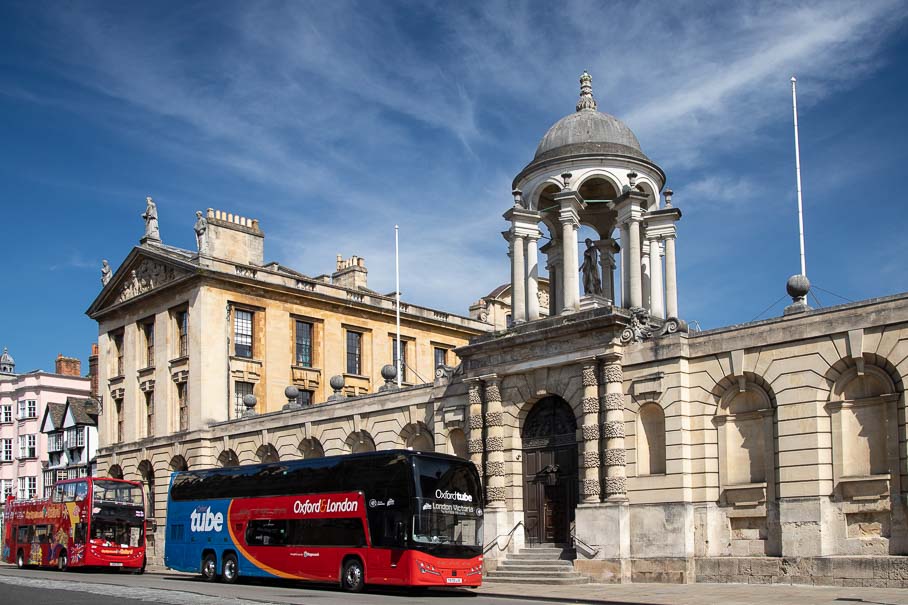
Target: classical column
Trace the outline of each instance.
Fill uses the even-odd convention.
[[[602,283],[602,296],[612,302],[612,304],[619,304],[620,301],[616,301],[615,294],[614,271],[616,267],[614,256],[620,249],[612,238],[602,240],[597,240],[595,244],[599,252],[599,258],[601,267]]]
[[[642,253],[641,262],[641,275],[642,287],[641,306],[645,308],[650,308],[651,282],[651,264],[650,255],[651,253],[649,241],[644,237],[641,238],[641,249]]]
[[[633,217],[628,220],[628,229],[629,235],[628,242],[628,246],[625,250],[628,256],[629,278],[629,307],[642,307],[641,255],[640,228],[640,220]]]
[[[664,305],[663,282],[661,243],[658,239],[650,239],[650,256],[651,286],[651,313],[654,317],[661,318],[665,318]]]
[[[488,506],[501,508],[506,506],[505,499],[505,473],[504,450],[503,418],[501,397],[498,377],[494,375],[483,378],[485,385],[486,410],[484,418],[486,429],[485,449],[487,453],[486,468],[486,494]]]
[[[600,456],[599,449],[600,433],[597,364],[596,360],[588,360],[583,362],[582,369],[582,384],[583,388],[582,407],[583,414],[582,418],[581,469],[581,498],[584,503],[594,503],[600,501],[600,484],[599,480]]]
[[[555,262],[547,263],[547,268],[549,279],[549,315],[554,316],[560,312],[559,301],[560,288],[559,283],[558,267],[559,263]]]
[[[621,235],[621,285],[621,306],[628,309],[631,305],[630,296],[630,272],[629,267],[630,251],[630,243],[629,224],[626,222],[620,225]]]
[[[626,462],[624,412],[623,373],[619,355],[614,355],[605,361],[603,368],[603,381],[605,385],[605,394],[602,402],[605,412],[605,422],[603,423],[605,480],[605,495],[607,501],[626,500]]]
[[[469,414],[468,419],[469,436],[468,441],[468,450],[470,458],[480,476],[483,477],[483,457],[484,449],[481,381],[478,379],[467,379],[468,387]]]
[[[539,319],[540,313],[538,294],[538,252],[537,247],[538,235],[528,235],[526,239],[527,255],[526,253],[527,269],[527,286],[526,293],[527,307],[526,305],[527,319],[530,321]]]
[[[562,230],[562,247],[563,269],[562,273],[563,289],[563,306],[562,313],[574,313],[579,307],[579,275],[577,231],[579,226],[574,218],[561,216]]]
[[[525,249],[524,237],[515,233],[512,236],[513,271],[512,269],[512,319],[515,324],[525,322],[527,317],[526,312],[526,268],[524,255]]]
[[[676,270],[675,247],[675,238],[673,235],[665,238],[665,273],[666,311],[668,317],[678,318],[678,304],[677,293]]]

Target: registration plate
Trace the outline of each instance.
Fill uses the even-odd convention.
[[[114,567],[122,567],[124,563],[120,562],[111,562],[110,561],[109,566]]]
[[[446,579],[446,583],[451,584],[461,584],[463,581],[463,579],[459,577],[450,577]]]

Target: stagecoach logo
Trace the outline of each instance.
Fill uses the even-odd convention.
[[[369,504],[370,508],[382,507],[386,507],[384,506],[390,507],[394,505],[395,503],[394,499],[390,498],[386,501],[374,499],[370,499]]]
[[[335,500],[328,498],[323,498],[316,500],[307,499],[303,500],[295,500],[293,507],[294,514],[306,515],[326,513],[349,513],[358,511],[358,501],[345,498],[342,500]]]
[[[305,551],[303,553],[304,558],[315,557],[320,557],[319,553],[316,553]]]
[[[223,527],[223,513],[212,513],[209,506],[199,506],[191,513],[190,520],[190,530],[193,532],[212,531],[221,532]]]
[[[435,494],[436,499],[443,500],[455,500],[461,502],[472,502],[473,498],[472,495],[466,493],[454,491],[442,491],[441,489],[437,489]]]

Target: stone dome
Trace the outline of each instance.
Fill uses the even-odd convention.
[[[596,102],[592,95],[591,76],[585,71],[580,79],[581,87],[581,94],[576,107],[577,111],[561,119],[552,126],[543,137],[537,149],[532,163],[565,156],[596,153],[621,155],[629,156],[649,161],[648,157],[644,154],[636,137],[628,126],[612,115],[598,111]]]
[[[5,346],[1,355],[0,353],[0,371],[9,372],[13,372],[15,367],[15,362],[12,356],[8,352],[8,350]]]

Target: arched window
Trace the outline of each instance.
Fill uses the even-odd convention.
[[[314,438],[303,439],[298,448],[303,458],[306,459],[321,458],[325,455],[323,446],[318,439],[313,437]]]
[[[225,468],[239,466],[239,460],[237,454],[231,449],[222,451],[218,458],[218,465]]]
[[[261,463],[271,463],[278,462],[280,459],[279,455],[275,447],[269,443],[261,445],[256,452],[256,456]]]
[[[146,516],[150,518],[154,518],[156,505],[155,496],[155,473],[152,464],[147,460],[143,460],[138,467],[138,471],[146,488]]]
[[[123,479],[123,473],[122,469],[119,465],[115,464],[109,468],[107,473],[110,478]]]
[[[884,371],[868,364],[860,374],[855,367],[843,374],[834,386],[830,406],[833,429],[833,445],[837,479],[879,476],[892,472],[887,453],[887,439],[897,421],[892,410],[898,398],[892,381]]]
[[[376,450],[375,443],[370,434],[364,430],[351,433],[345,441],[347,448],[350,453],[358,453],[371,452]]]
[[[666,474],[665,430],[665,418],[661,405],[654,403],[648,403],[641,406],[638,413],[636,455],[638,476]]]
[[[173,471],[184,471],[188,470],[188,464],[185,459],[182,455],[176,455],[172,457],[170,462],[170,466]]]

